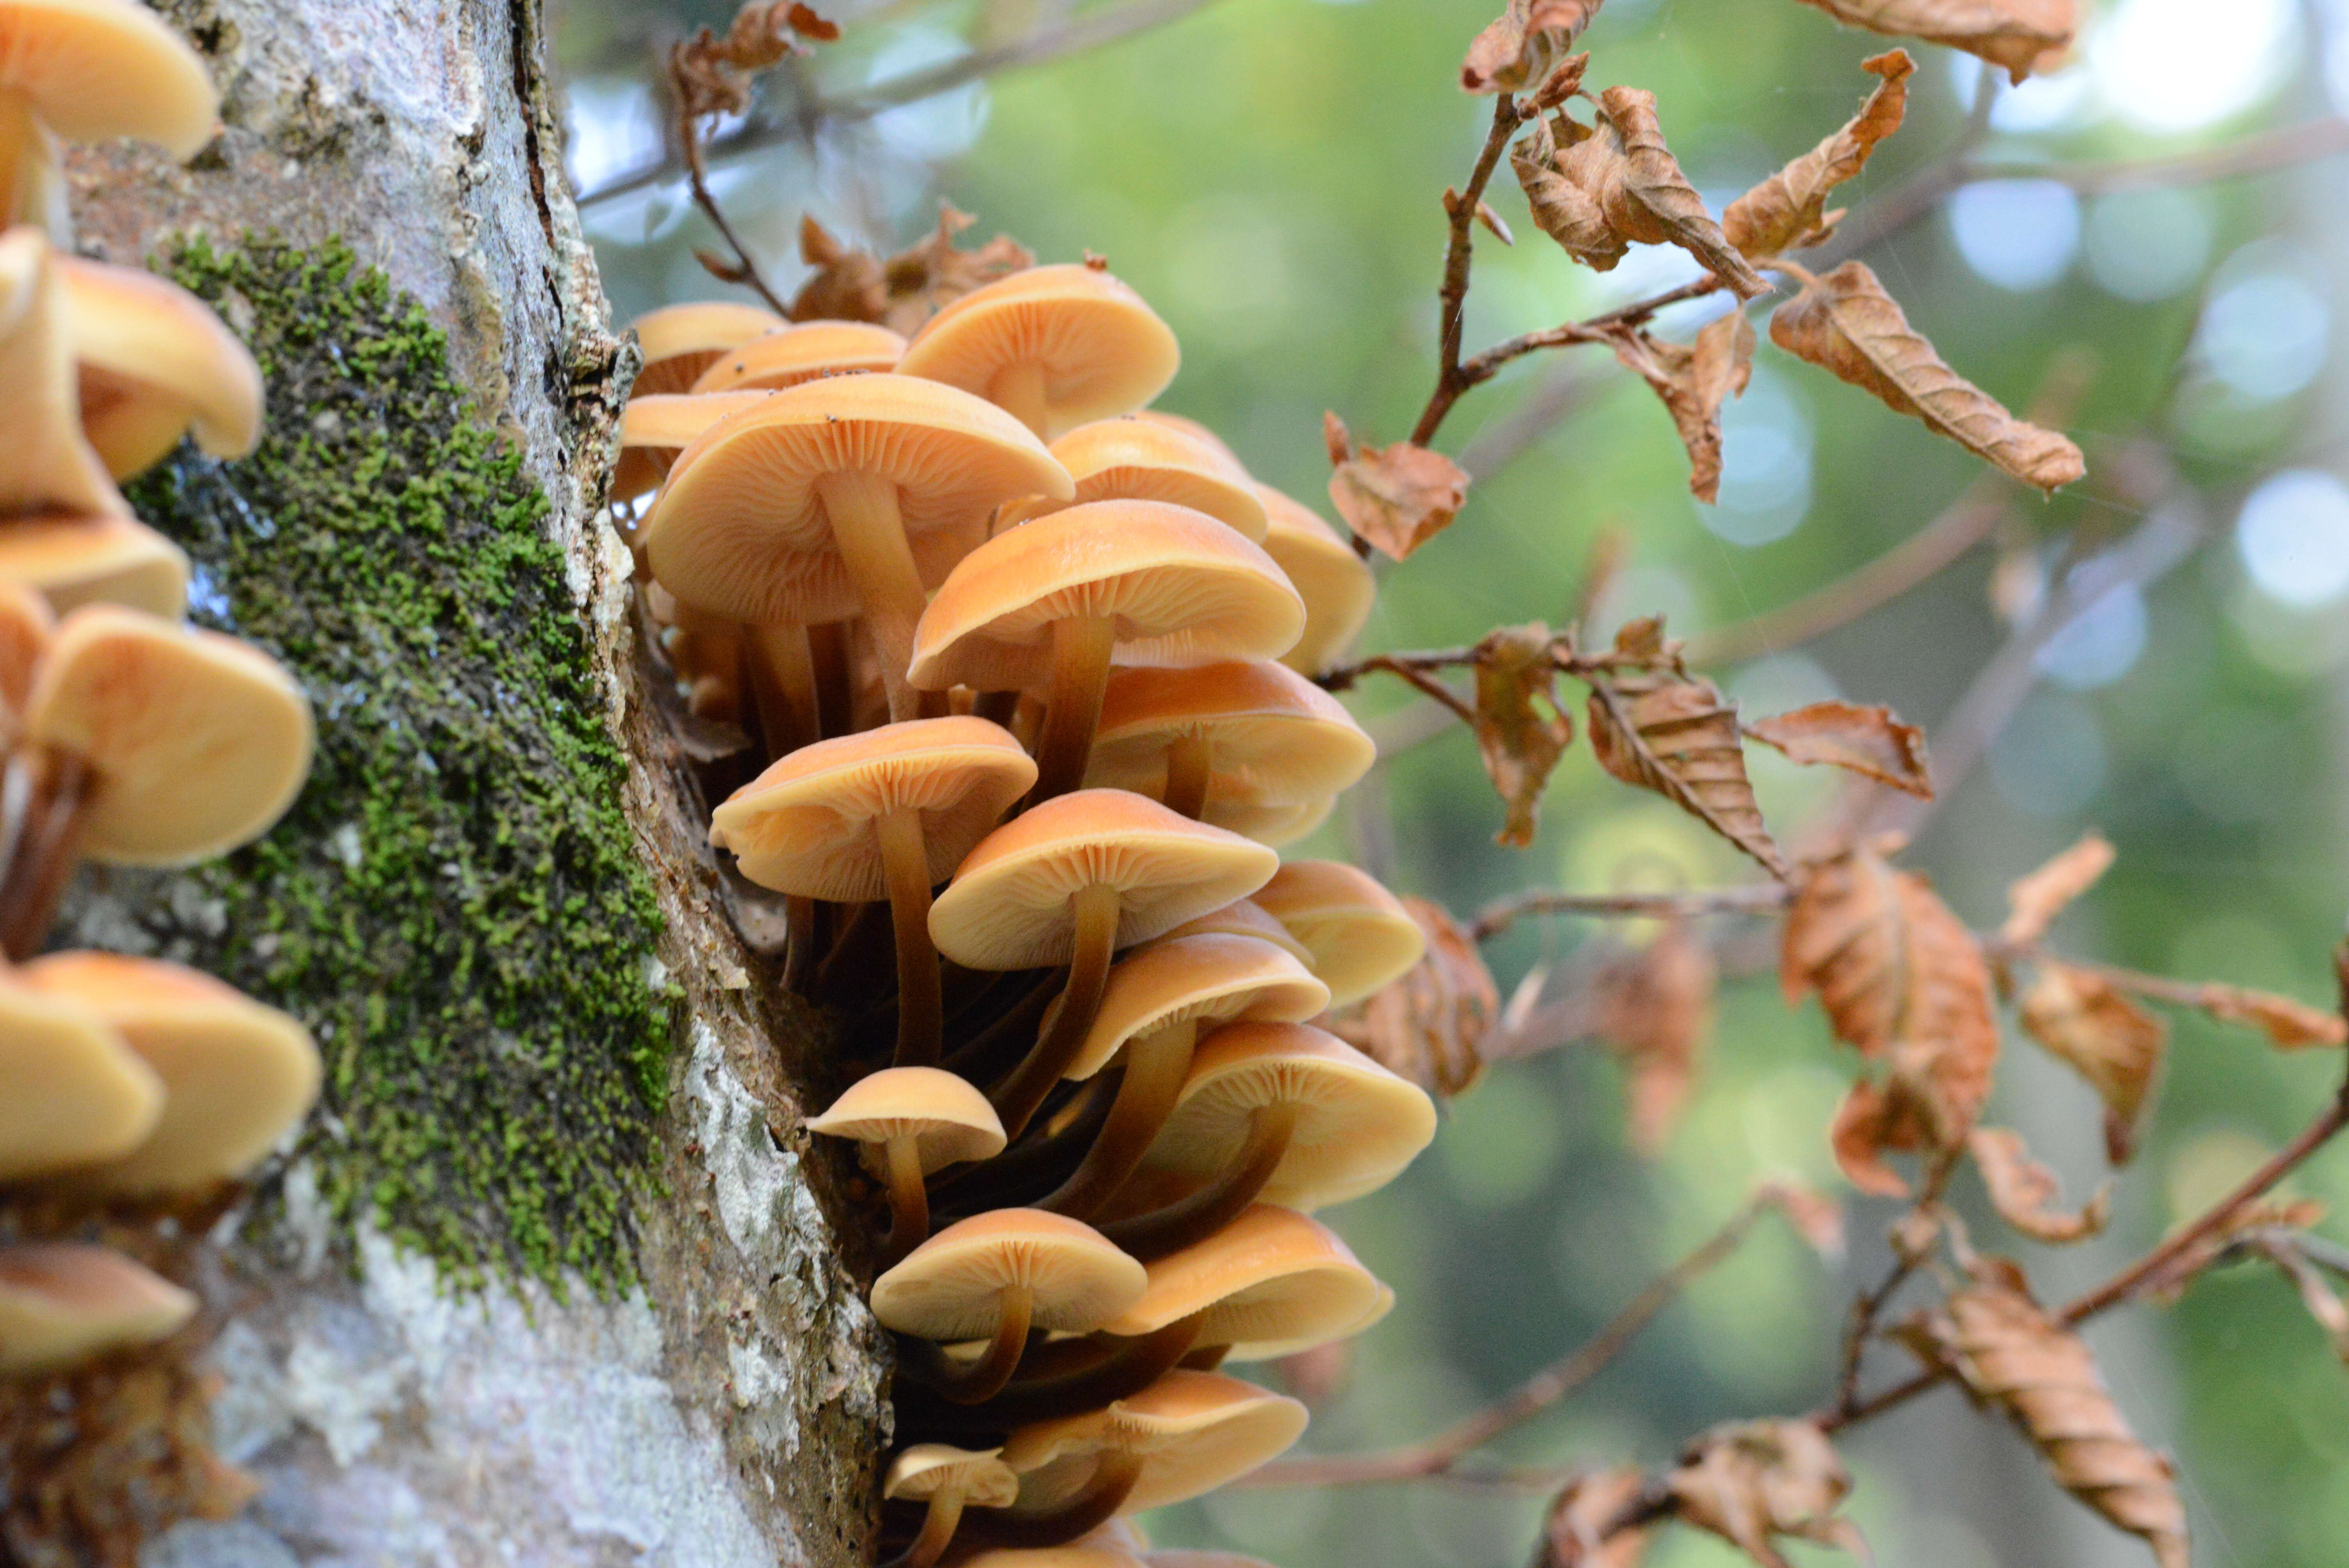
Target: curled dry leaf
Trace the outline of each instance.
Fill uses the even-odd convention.
[[[1425,954],[1411,971],[1368,998],[1356,1012],[1326,1020],[1333,1030],[1387,1068],[1433,1093],[1447,1098],[1467,1090],[1482,1074],[1485,1063],[1480,1048],[1502,1012],[1497,986],[1471,938],[1439,904],[1406,895],[1400,901],[1428,938]]]
[[[798,0],[749,0],[739,10],[726,35],[720,36],[706,26],[673,47],[669,63],[681,112],[693,119],[718,113],[740,113],[749,107],[751,78],[800,51],[801,41],[833,42],[840,36],[840,27]]]
[[[2109,1219],[2110,1191],[2108,1182],[2075,1214],[2061,1209],[2061,1187],[2055,1174],[2032,1158],[2020,1134],[2005,1129],[1978,1128],[1971,1134],[1970,1146],[1995,1210],[2007,1223],[2032,1239],[2051,1244],[2068,1244],[2098,1233]]]
[[[1776,346],[1874,395],[1895,411],[1914,417],[2022,481],[2050,491],[2081,479],[2085,466],[2078,448],[2066,438],[2019,418],[1948,366],[1929,341],[1910,328],[1900,308],[1865,264],[1854,260],[1816,279],[1775,312],[1769,328]]]
[[[1541,121],[1511,150],[1512,163],[1537,224],[1576,259],[1599,272],[1612,270],[1633,242],[1676,245],[1695,258],[1744,300],[1768,292],[1769,286],[1723,234],[1666,146],[1655,112],[1653,94],[1617,86],[1601,92],[1597,123],[1588,129],[1561,113]]]
[[[1545,79],[1565,58],[1572,43],[1599,10],[1603,0],[1508,0],[1506,11],[1473,39],[1462,67],[1461,84],[1464,91],[1478,95],[1520,91]]]
[[[2007,1259],[1978,1259],[1972,1283],[1951,1295],[1938,1310],[1911,1318],[1894,1331],[1923,1358],[1955,1377],[1976,1401],[2006,1413],[2038,1449],[2059,1484],[2118,1528],[2148,1542],[2159,1568],[2188,1568],[2189,1554],[2186,1522],[2170,1463],[2138,1440],[2113,1402],[2085,1343],[2033,1301],[2022,1270]]]
[[[1894,49],[1864,61],[1861,68],[1882,78],[1850,121],[1734,201],[1724,211],[1722,226],[1727,240],[1746,256],[1757,260],[1819,244],[1831,236],[1840,213],[1828,213],[1824,206],[1829,192],[1861,171],[1876,147],[1899,129],[1903,120],[1913,61],[1904,50]]]
[[[1381,449],[1356,445],[1342,420],[1334,412],[1325,414],[1325,437],[1334,468],[1328,490],[1333,503],[1351,531],[1393,560],[1401,561],[1451,523],[1464,502],[1469,476],[1447,457],[1405,441]]]
[[[1842,1207],[1834,1198],[1804,1183],[1784,1177],[1760,1182],[1755,1191],[1755,1201],[1778,1209],[1800,1238],[1830,1264],[1841,1261],[1846,1252],[1846,1234]]]
[[[1731,397],[1742,395],[1749,382],[1756,335],[1743,312],[1733,311],[1701,328],[1692,345],[1684,346],[1660,339],[1641,329],[1626,325],[1609,334],[1608,341],[1620,364],[1647,381],[1670,413],[1691,461],[1690,491],[1708,504],[1717,500],[1722,467],[1721,408]]]
[[[1591,978],[1592,1030],[1622,1062],[1626,1076],[1629,1127],[1633,1146],[1651,1155],[1660,1151],[1674,1128],[1692,1086],[1699,1061],[1713,1027],[1719,972],[1713,953],[1682,921],[1670,922],[1646,947],[1622,953],[1603,965]]]
[[[2349,1039],[2342,1016],[2275,994],[2213,982],[2199,987],[2194,1006],[2220,1020],[2255,1027],[2267,1035],[2271,1044],[2282,1049],[2298,1049],[2320,1047],[2337,1047]]]
[[[802,215],[799,235],[801,258],[815,270],[791,302],[789,315],[796,322],[820,319],[878,322],[888,310],[888,292],[880,257],[844,243],[812,216]]]
[[[2147,1284],[2147,1297],[2160,1302],[2174,1301],[2192,1278],[2221,1258],[2247,1247],[2264,1236],[2282,1236],[2313,1228],[2325,1218],[2324,1204],[2306,1198],[2270,1198],[2240,1206],[2171,1260]]]
[[[1766,830],[1747,777],[1736,713],[1710,681],[1688,676],[1660,645],[1661,624],[1651,619],[1629,624],[1618,634],[1616,651],[1620,655],[1661,660],[1648,669],[1589,674],[1588,728],[1594,752],[1605,770],[1626,783],[1649,789],[1676,802],[1780,877],[1788,875],[1786,863]]]
[[[1746,725],[1744,734],[1778,750],[1798,764],[1837,766],[1925,799],[1933,798],[1924,734],[1919,727],[1900,722],[1889,707],[1828,700]]]
[[[922,241],[885,259],[846,244],[810,216],[802,219],[800,236],[801,258],[815,270],[791,303],[792,320],[851,320],[881,324],[909,336],[938,309],[983,284],[1033,264],[1033,254],[1011,237],[1000,234],[974,251],[957,249],[953,240],[977,220],[942,201],[936,229]]]
[[[1681,1520],[1726,1539],[1766,1568],[1789,1568],[1773,1539],[1790,1536],[1864,1554],[1866,1550],[1855,1526],[1834,1512],[1851,1489],[1849,1474],[1820,1428],[1807,1421],[1772,1419],[1726,1424],[1701,1435],[1689,1445],[1668,1481]]]
[[[1910,36],[1963,50],[2007,70],[2017,84],[2035,70],[2050,70],[2070,47],[2078,26],[2079,0],[1805,0],[1841,21],[1884,34]]]
[[[1485,769],[1506,809],[1506,820],[1495,841],[1521,849],[1531,844],[1537,827],[1540,798],[1552,769],[1573,738],[1572,720],[1559,706],[1555,690],[1557,668],[1548,627],[1536,623],[1495,630],[1477,645],[1475,660],[1475,738]]]
[[[2018,1016],[2027,1035],[2072,1068],[2096,1091],[2106,1107],[2105,1139],[2108,1160],[2115,1165],[2126,1164],[2134,1154],[2137,1130],[2165,1059],[2168,1031],[2168,1023],[2143,1009],[2095,973],[2058,963],[2045,961],[2022,1000]]]
[[[1642,1472],[1633,1466],[1578,1474],[1552,1500],[1546,1517],[1547,1568],[1637,1568],[1643,1559],[1650,1534],[1646,1528],[1610,1530],[1612,1523],[1640,1500],[1646,1485]]]
[[[2075,843],[2008,887],[2010,914],[2000,932],[2002,941],[2012,945],[2029,945],[2041,940],[2057,915],[2095,884],[2114,862],[2116,851],[2099,832],[2092,830]]]

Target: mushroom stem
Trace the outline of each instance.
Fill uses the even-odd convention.
[[[909,1429],[940,1428],[950,1437],[993,1430],[1100,1408],[1142,1392],[1195,1349],[1206,1317],[1204,1309],[1143,1335],[1131,1336],[1092,1336],[1092,1340],[1105,1342],[1090,1365],[1048,1376],[1015,1380],[983,1405],[950,1409],[901,1402],[901,1418]]]
[[[64,216],[56,143],[21,95],[0,93],[0,229],[25,222],[60,232]]]
[[[1053,623],[1051,673],[1043,724],[1035,752],[1040,776],[1030,799],[1030,806],[1078,789],[1083,779],[1107,683],[1114,641],[1114,624],[1106,616],[1071,616]]]
[[[820,736],[827,738],[853,732],[853,696],[846,622],[830,622],[814,624],[808,629]]]
[[[1166,770],[1163,800],[1168,809],[1195,820],[1202,819],[1211,784],[1212,744],[1206,737],[1195,734],[1179,738],[1169,746],[1166,754]]]
[[[809,897],[787,896],[784,902],[786,923],[785,962],[781,981],[784,990],[794,995],[804,995],[813,965],[816,926],[816,902]]]
[[[856,587],[876,649],[893,723],[917,717],[917,695],[907,683],[916,628],[926,603],[905,531],[895,484],[881,475],[860,471],[842,471],[822,475],[815,482],[850,579]]]
[[[1111,1093],[1089,1093],[1067,1124],[1026,1140],[1017,1148],[986,1161],[963,1164],[930,1185],[934,1210],[959,1217],[1002,1207],[1032,1207],[1026,1197],[1051,1190],[1076,1165],[1098,1136],[1114,1099]],[[1092,1080],[1095,1085],[1122,1069],[1112,1069]]]
[[[882,815],[876,822],[895,933],[898,986],[898,1036],[894,1066],[936,1066],[941,1054],[942,1003],[938,962],[927,924],[932,892],[924,830],[918,809],[900,806]]]
[[[1108,884],[1093,883],[1079,891],[1071,901],[1075,929],[1069,977],[1056,1012],[1032,1050],[990,1096],[1008,1139],[1018,1139],[1049,1092],[1077,1057],[1092,1025],[1105,987],[1123,909],[1118,892]]]
[[[793,623],[747,626],[752,695],[771,757],[782,757],[819,738],[813,669],[806,626]]]
[[[953,1540],[963,1513],[965,1498],[961,1490],[950,1489],[938,1491],[930,1499],[922,1527],[903,1562],[906,1568],[932,1568]]]
[[[1131,1041],[1123,1048],[1125,1070],[1110,1118],[1081,1166],[1060,1188],[1032,1206],[1082,1219],[1092,1217],[1139,1164],[1176,1103],[1191,1063],[1196,1035],[1196,1021],[1185,1020]]]
[[[34,758],[23,836],[14,841],[13,852],[0,879],[0,949],[10,961],[22,963],[37,954],[54,920],[56,909],[75,870],[88,804],[97,779],[81,758],[66,752],[44,751]]]
[[[1140,1479],[1142,1465],[1138,1456],[1116,1452],[1104,1456],[1092,1480],[1081,1491],[1053,1508],[1031,1511],[991,1511],[985,1520],[973,1519],[968,1533],[991,1545],[1017,1548],[1038,1549],[1068,1544],[1115,1516]]]
[[[1008,1285],[1000,1295],[1001,1314],[995,1335],[979,1360],[967,1367],[956,1366],[937,1346],[923,1340],[912,1343],[927,1347],[904,1357],[907,1368],[945,1399],[957,1405],[974,1405],[991,1398],[1007,1384],[1026,1345],[1033,1307],[1033,1290],[1028,1285]]]
[[[964,1022],[968,1039],[947,1056],[942,1065],[974,1083],[992,1080],[1009,1071],[1025,1052],[1015,1044],[1022,1036],[1032,1044],[1036,1026],[1054,992],[1048,976],[1018,994],[981,1027],[967,1016]]]
[[[894,1265],[928,1237],[929,1207],[916,1135],[906,1134],[886,1140],[884,1147],[887,1183],[892,1210],[892,1227],[884,1247],[885,1267]]]
[[[1009,730],[1015,718],[1021,695],[1018,689],[981,691],[976,697],[972,710],[974,716],[989,720]]]
[[[1246,1140],[1225,1173],[1196,1192],[1157,1210],[1097,1226],[1101,1233],[1139,1261],[1147,1263],[1202,1242],[1222,1229],[1253,1203],[1286,1156],[1299,1112],[1295,1101],[1275,1101],[1255,1110]]]
[[[1020,421],[1041,440],[1049,441],[1052,438],[1048,429],[1049,411],[1043,365],[1032,361],[1005,365],[990,380],[986,398]]]

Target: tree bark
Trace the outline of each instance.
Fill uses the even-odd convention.
[[[147,1550],[150,1564],[833,1564],[867,1554],[874,1460],[886,1429],[884,1349],[857,1288],[867,1219],[799,1126],[799,1104],[824,1088],[823,1021],[772,988],[772,964],[735,934],[676,720],[627,608],[627,558],[596,512],[635,347],[616,338],[564,181],[538,0],[167,0],[158,7],[203,50],[223,91],[224,134],[187,169],[132,148],[78,150],[70,165],[78,244],[88,253],[178,273],[257,346],[271,383],[271,436],[253,459],[222,466],[184,450],[133,500],[197,558],[197,616],[271,647],[305,679],[321,721],[320,767],[295,813],[264,844],[191,874],[88,874],[56,941],[188,959],[304,1017],[328,1057],[328,1090],[311,1128],[239,1212],[204,1295],[218,1324],[220,1446],[264,1487],[239,1521],[182,1524]]]

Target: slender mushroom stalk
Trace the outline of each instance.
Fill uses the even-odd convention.
[[[1118,1095],[1100,1136],[1079,1168],[1061,1186],[1038,1202],[1035,1206],[1086,1218],[1101,1207],[1139,1164],[1154,1136],[1174,1107],[1189,1068],[1197,1031],[1197,1020],[1185,1019],[1128,1043],[1124,1048],[1124,1069]]]
[[[892,1462],[884,1481],[884,1498],[926,1504],[923,1523],[906,1553],[893,1561],[893,1568],[931,1568],[951,1543],[967,1505],[990,1509],[1006,1507],[1017,1499],[1017,1474],[999,1459],[999,1449],[972,1451],[940,1444],[920,1444],[904,1450]]]
[[[979,1358],[964,1365],[947,1356],[940,1346],[917,1339],[901,1345],[901,1369],[943,1398],[957,1405],[976,1405],[997,1394],[1008,1382],[1025,1347],[1033,1313],[1033,1290],[1026,1285],[1006,1285],[999,1298],[999,1314],[997,1326]]]
[[[808,1121],[809,1130],[821,1135],[855,1140],[865,1146],[868,1161],[879,1164],[892,1206],[892,1225],[885,1248],[885,1261],[893,1265],[928,1238],[929,1212],[926,1179],[928,1172],[956,1162],[990,1159],[1006,1146],[1001,1128],[981,1095],[956,1076],[930,1068],[895,1068],[872,1074],[851,1087],[822,1115]]]
[[[919,810],[902,805],[883,814],[876,822],[896,942],[900,1028],[894,1061],[900,1067],[936,1064],[942,1052],[942,1001],[938,959],[927,927],[932,893],[925,832]]]
[[[88,766],[74,754],[37,748],[11,758],[5,800],[7,858],[0,873],[0,950],[10,962],[24,963],[40,952],[78,860],[94,780]]]
[[[1110,671],[1115,638],[1113,623],[1109,617],[1080,615],[1058,621],[1052,626],[1052,664],[1043,726],[1037,748],[1039,776],[1035,799],[1048,799],[1077,789],[1082,782]]]
[[[1176,738],[1167,747],[1163,802],[1179,814],[1196,820],[1203,818],[1211,785],[1213,746],[1203,735],[1190,734]]]
[[[1128,1253],[1146,1263],[1202,1242],[1220,1230],[1257,1201],[1287,1156],[1299,1117],[1295,1102],[1277,1102],[1254,1110],[1242,1146],[1226,1170],[1205,1187],[1185,1198],[1151,1212],[1123,1220],[1103,1222],[1102,1233]]]
[[[771,757],[784,756],[820,738],[815,677],[807,627],[795,622],[766,623],[744,628],[754,706]]]
[[[1044,366],[1039,361],[1028,360],[1008,364],[996,373],[988,385],[986,395],[988,400],[1003,409],[1040,436],[1045,436],[1050,427],[1050,410]]]
[[[829,738],[851,733],[853,699],[849,623],[833,620],[809,626],[808,634],[813,675],[819,738]]]
[[[877,651],[892,722],[917,717],[917,696],[906,683],[916,629],[926,602],[903,521],[895,482],[872,472],[847,471],[823,474],[816,481],[837,549],[858,593]]]
[[[1106,986],[1123,910],[1118,889],[1097,882],[1081,889],[1071,901],[1075,933],[1073,954],[1058,1006],[1031,1051],[989,1097],[1009,1137],[1018,1137],[1055,1083],[1060,1080],[1084,1044]]]
[[[1143,1464],[1139,1455],[1120,1452],[1106,1456],[1087,1485],[1072,1497],[1051,1507],[1035,1511],[1006,1510],[974,1522],[968,1536],[992,1546],[1022,1550],[1035,1550],[1064,1545],[1095,1529],[1121,1511],[1141,1479]]]
[[[1208,1315],[1205,1309],[1136,1336],[1096,1335],[1084,1344],[1091,1354],[1090,1363],[1043,1376],[1016,1377],[985,1402],[955,1408],[926,1407],[917,1399],[901,1401],[902,1418],[911,1429],[987,1431],[1098,1409],[1143,1391],[1176,1367],[1196,1347]]]

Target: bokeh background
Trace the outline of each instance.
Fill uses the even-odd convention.
[[[1843,194],[1865,222],[1950,160],[1985,106],[1968,174],[1864,254],[1949,360],[2014,407],[2072,372],[2092,480],[2050,503],[2012,497],[1990,539],[1930,583],[1844,630],[1713,671],[1753,713],[1838,694],[1923,723],[1964,778],[1921,826],[1914,855],[1966,919],[1994,925],[2006,882],[2095,825],[2118,845],[2120,866],[2057,930],[2068,954],[2327,1000],[2327,952],[2349,906],[2349,524],[2341,339],[2349,160],[2296,154],[2349,144],[2349,3],[2103,0],[2075,63],[2016,90],[1962,56],[1922,45],[1909,125]],[[1444,188],[1464,178],[1486,112],[1454,86],[1459,55],[1498,0],[867,0],[831,5],[846,38],[772,78],[757,110],[765,144],[717,164],[721,199],[781,287],[795,286],[801,214],[886,250],[915,238],[944,196],[1053,261],[1100,253],[1175,326],[1186,362],[1164,404],[1220,430],[1258,476],[1326,509],[1320,412],[1338,408],[1367,439],[1400,438],[1430,382]],[[1775,1171],[1839,1190],[1822,1130],[1852,1070],[1811,1004],[1790,1012],[1758,974],[1728,982],[1695,1099],[1659,1155],[1630,1148],[1617,1065],[1586,1047],[1505,1064],[1453,1107],[1433,1150],[1397,1186],[1332,1218],[1402,1298],[1316,1415],[1309,1449],[1349,1452],[1426,1436],[1577,1343]],[[1464,403],[1443,436],[1480,480],[1458,524],[1386,580],[1365,649],[1450,645],[1504,623],[1573,616],[1593,539],[1619,528],[1632,547],[1596,619],[1663,611],[1681,635],[1723,628],[1833,579],[1922,529],[1977,480],[1973,459],[1764,343],[1750,391],[1729,409],[1721,504],[1696,505],[1670,424],[1645,388],[1589,349],[1526,364]],[[2181,1460],[2201,1563],[2338,1568],[2349,1553],[2349,1377],[2279,1277],[2242,1268],[2095,1324],[2089,1336],[2137,1430]],[[1672,1309],[1599,1382],[1498,1449],[1506,1463],[1668,1460],[1681,1439],[1716,1418],[1808,1409],[1827,1392],[1843,1302],[1882,1266],[1885,1203],[1853,1200],[1851,1258],[1828,1268],[1774,1224]],[[1580,746],[1559,769],[1531,850],[1495,848],[1499,813],[1464,734],[1405,749],[1301,853],[1340,854],[1463,913],[1514,888],[1712,885],[1749,871],[1671,807],[1604,779]],[[1714,208],[1845,119],[1868,84],[1857,63],[1887,45],[1790,0],[1611,0],[1587,36],[1594,80],[1653,89],[1674,150]],[[728,0],[563,0],[574,166],[616,315],[727,293],[692,258],[711,238],[664,161],[658,53],[685,28],[729,18]],[[1851,1509],[1886,1563],[1922,1568],[2139,1563],[2147,1554],[2054,1490],[2022,1443],[1946,1389],[1845,1441],[1860,1485]],[[2166,1092],[2106,1238],[2062,1252],[2013,1242],[2051,1298],[2088,1285],[2215,1194],[2306,1120],[2339,1067],[2180,1016]],[[1538,1495],[1424,1483],[1350,1491],[1235,1491],[1151,1521],[1160,1544],[1225,1545],[1298,1568],[1490,1567],[1526,1560]],[[1611,275],[1579,270],[1533,230],[1505,169],[1495,191],[1518,245],[1479,244],[1470,345],[1637,298],[1691,275],[1678,252],[1639,251]],[[1991,1119],[2020,1128],[2080,1198],[2101,1173],[2090,1094],[2013,1035]],[[1127,5],[1164,24],[1104,47],[987,75],[970,64]],[[1504,988],[1602,934],[1592,922],[1527,923],[1488,954]],[[1782,840],[1834,805],[1837,785],[1759,757],[1754,772]],[[2349,1149],[2308,1165],[2295,1189],[2349,1214]],[[1672,1532],[1651,1556],[1661,1568],[1739,1562],[1709,1538]],[[2282,167],[2210,181],[2192,158],[2248,141]],[[1392,741],[1417,728],[1394,691],[1353,699]],[[1682,336],[1713,305],[1664,318]]]

